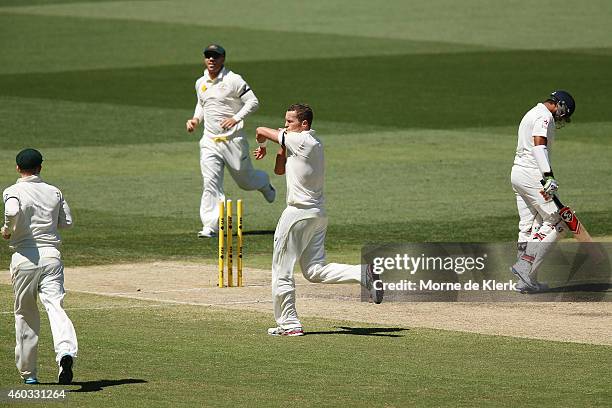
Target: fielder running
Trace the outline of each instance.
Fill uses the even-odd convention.
[[[520,280],[516,287],[522,292],[534,292],[547,289],[546,284],[537,282],[537,269],[554,242],[561,238],[565,232],[565,225],[558,213],[558,209],[552,200],[552,195],[556,193],[558,186],[550,162],[551,149],[555,135],[555,128],[560,128],[569,121],[575,109],[575,101],[567,91],[555,91],[543,102],[538,104],[525,114],[519,126],[516,154],[511,174],[511,183],[516,196],[516,201],[519,215],[518,260],[511,270]]]
[[[244,119],[258,108],[258,100],[251,88],[240,76],[224,67],[226,52],[220,45],[212,44],[204,49],[204,59],[206,70],[203,76],[196,81],[197,102],[193,118],[186,121],[186,130],[191,133],[202,121],[204,125],[203,135],[200,141],[200,163],[203,180],[203,190],[200,208],[200,216],[203,227],[197,234],[200,238],[217,236],[218,228],[218,202],[225,199],[223,186],[224,170],[226,164],[232,177],[242,190],[259,190],[268,202],[274,202],[276,193],[266,173],[253,168],[249,152],[249,145],[243,133]]]
[[[362,266],[331,263],[325,264],[325,256],[324,243],[328,220],[325,214],[323,189],[324,183],[324,158],[323,145],[311,128],[313,113],[309,105],[295,104],[289,107],[285,116],[285,128],[277,129],[262,127],[257,128],[256,136],[259,146],[254,152],[256,160],[262,159],[266,154],[266,143],[268,139],[280,144],[281,148],[276,158],[275,173],[281,175],[286,173],[287,187],[287,206],[280,218],[275,232],[272,268],[272,292],[274,312],[277,326],[268,330],[268,334],[278,336],[299,336],[304,334],[303,328],[297,314],[295,303],[295,287],[293,272],[295,263],[299,262],[304,277],[311,282],[328,283],[362,283]],[[366,268],[366,284],[375,303],[382,302],[383,291],[374,289],[373,281],[381,278],[377,275],[373,275],[370,268]]]
[[[4,190],[5,219],[1,232],[4,239],[9,240],[9,246],[13,253],[10,265],[11,280],[15,295],[14,309],[16,337],[15,358],[17,367],[26,384],[37,384],[37,355],[40,318],[37,303],[38,295],[47,312],[51,328],[59,371],[58,380],[59,384],[70,384],[73,376],[72,370],[73,360],[77,356],[78,347],[75,328],[63,309],[64,287],[64,269],[59,250],[61,242],[57,229],[72,227],[72,219],[69,207],[60,191],[55,187],[44,182],[39,176],[42,166],[42,155],[35,149],[25,149],[16,156],[17,170],[21,176],[16,183]]]

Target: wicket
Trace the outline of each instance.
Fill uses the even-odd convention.
[[[218,287],[224,287],[224,264],[227,254],[227,287],[234,287],[233,270],[233,202],[228,198],[227,202],[219,201],[219,232],[218,236],[219,240],[218,249]],[[243,230],[243,209],[242,200],[238,199],[236,203],[237,216],[238,220],[237,229],[237,253],[238,255],[236,268],[237,272],[237,287],[243,286],[242,272],[243,260],[243,238],[242,234]],[[227,232],[227,246],[224,240]]]

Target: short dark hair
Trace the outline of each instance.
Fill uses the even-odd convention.
[[[21,170],[28,171],[36,170],[39,166],[40,167],[43,161],[43,158],[41,154],[37,149],[28,148],[19,152],[16,157],[16,163]]]
[[[298,119],[301,123],[305,119],[310,127],[312,125],[313,117],[313,111],[309,105],[300,103],[296,103],[289,106],[287,111],[295,111]]]

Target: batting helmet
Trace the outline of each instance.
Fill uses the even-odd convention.
[[[574,113],[575,109],[575,103],[574,99],[567,91],[561,90],[556,90],[551,93],[549,99],[555,103],[557,107],[557,111],[555,114],[555,119],[560,120],[566,122],[570,122],[570,116]]]

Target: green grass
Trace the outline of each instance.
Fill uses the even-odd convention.
[[[517,51],[492,53],[488,51],[426,55],[380,56],[376,58],[376,69],[359,70],[358,81],[354,71],[363,64],[363,58],[317,58],[296,60],[227,63],[239,73],[248,73],[248,81],[263,103],[258,114],[281,118],[286,106],[297,100],[309,101],[315,108],[315,117],[353,124],[391,126],[402,128],[437,128],[450,129],[510,125],[519,120],[526,111],[554,88],[570,88],[578,102],[576,119],[584,123],[609,121],[610,117],[600,106],[601,91],[612,88],[612,79],[604,73],[612,71],[612,56],[583,54],[571,52]],[[146,66],[141,67],[67,71],[51,73],[0,74],[0,85],[3,95],[123,105],[147,106],[170,109],[183,108],[183,116],[191,114],[195,100],[192,84],[201,71],[198,61],[191,64]],[[556,68],[553,72],[533,69],[533,59],[544,59]],[[313,71],[326,74],[312,76]],[[309,78],[300,81],[295,78]]]
[[[368,38],[401,39],[481,45],[518,49],[604,48],[612,45],[608,17],[612,11],[610,1],[600,0],[567,4],[562,8],[551,8],[548,4],[517,0],[493,4],[485,0],[466,0],[459,2],[436,0],[425,2],[410,2],[399,0],[376,2],[363,0],[309,1],[308,7],[279,0],[268,0],[256,3],[245,0],[232,0],[229,12],[227,0],[209,0],[204,5],[198,0],[164,1],[122,1],[118,2],[90,1],[74,4],[70,1],[53,1],[66,4],[6,8],[7,12],[30,15],[69,16],[96,20],[105,19],[170,23],[218,29],[241,27],[263,29],[277,32],[288,43],[296,39],[291,33],[322,33],[328,35],[339,34]],[[543,18],[561,34],[557,39],[542,34]],[[242,41],[246,49],[250,38]],[[273,54],[278,50],[270,47],[269,52]],[[19,4],[37,3],[30,0]],[[14,5],[14,0],[9,0],[7,5]]]
[[[516,219],[513,195],[508,180],[514,142],[513,130],[505,127],[462,131],[432,130],[403,130],[323,135],[327,148],[327,205],[330,221],[326,246],[330,260],[357,262],[363,243],[388,242],[459,241],[510,241],[515,237]],[[198,208],[201,189],[196,142],[179,129],[173,130],[176,141],[152,144],[156,139],[163,140],[167,135],[153,129],[150,134],[136,126],[132,134],[137,144],[123,144],[119,130],[122,122],[111,120],[131,116],[123,110],[102,105],[88,134],[100,135],[92,140],[79,140],[79,132],[57,122],[33,131],[32,141],[52,128],[81,147],[54,146],[43,149],[46,157],[44,177],[62,188],[74,211],[77,227],[64,233],[64,252],[67,265],[76,265],[168,259],[216,259],[216,240],[195,240],[194,233],[199,227]],[[612,224],[608,203],[597,189],[599,181],[590,174],[612,177],[609,165],[612,149],[605,135],[611,129],[608,124],[586,125],[578,123],[563,130],[554,152],[556,158],[573,158],[554,167],[567,189],[561,196],[577,210],[593,235],[608,235]],[[265,203],[257,192],[240,192],[228,176],[227,186],[228,196],[245,199],[245,263],[250,266],[269,267],[274,227],[284,205],[282,199],[272,205]],[[134,108],[133,113],[153,124],[163,125],[166,119],[176,115],[176,110],[165,112],[155,108]],[[55,108],[66,119],[74,112],[85,112],[90,105],[62,103]],[[112,146],[104,146],[103,124],[107,120],[117,142]],[[285,186],[283,177],[272,176],[280,197],[284,197]],[[10,164],[14,153],[8,148],[0,154],[0,160]],[[334,122],[321,122],[331,131],[339,131],[342,126]],[[8,185],[16,177],[7,172],[2,176]],[[256,165],[269,170],[270,160]],[[3,246],[0,252],[4,260],[9,254]],[[576,167],[575,162],[588,163],[588,167]],[[24,104],[23,119],[29,104]],[[16,108],[21,101],[12,99]],[[6,140],[8,147],[17,142]]]
[[[105,407],[110,406],[276,406],[298,403],[303,406],[330,406],[339,403],[357,407],[383,403],[387,406],[517,406],[545,406],[551,401],[563,401],[562,406],[603,406],[611,397],[606,373],[612,361],[609,347],[551,342],[402,327],[384,327],[320,319],[303,320],[310,334],[302,338],[280,339],[267,336],[265,331],[271,322],[267,314],[182,305],[165,305],[74,293],[69,293],[65,304],[78,332],[80,350],[75,372],[76,385],[70,386],[69,406]],[[12,357],[14,340],[11,314],[2,314],[0,321],[0,383],[4,389],[20,385]],[[45,383],[54,382],[56,373],[48,322],[43,316],[39,356],[40,380]],[[0,285],[1,311],[8,311],[12,308],[10,287]]]
[[[216,261],[216,240],[196,240],[201,183],[196,136],[183,131],[195,103],[193,84],[202,71],[200,51],[209,42],[221,42],[228,51],[228,66],[244,76],[261,100],[260,110],[247,120],[246,131],[252,137],[256,125],[282,126],[285,106],[298,100],[310,103],[315,109],[315,126],[326,146],[326,205],[330,221],[326,246],[329,261],[357,263],[364,243],[446,241],[513,242],[518,220],[509,178],[520,117],[554,88],[568,88],[578,100],[573,124],[559,132],[552,159],[562,199],[575,208],[593,236],[612,235],[612,194],[606,186],[612,177],[612,118],[605,103],[612,95],[612,35],[609,0],[564,4],[562,8],[520,0],[502,2],[433,0],[427,2],[339,0],[302,3],[199,0],[130,1],[4,0],[0,4],[0,187],[14,183],[14,156],[22,147],[40,147],[45,157],[43,177],[63,190],[75,214],[76,228],[64,233],[63,253],[67,266],[162,260]],[[135,307],[149,303],[72,293],[66,298],[82,344],[77,375],[70,406],[275,406],[288,404],[366,406],[602,406],[610,402],[610,347],[507,338],[402,327],[398,332],[377,331],[368,325],[305,318],[304,322],[312,335],[297,339],[272,339],[265,335],[270,315],[192,306]],[[270,206],[255,192],[241,192],[226,174],[226,195],[245,200],[245,266],[270,267],[274,226],[284,207],[285,178],[272,176],[280,199]],[[0,386],[19,384],[13,361],[12,315],[0,313]],[[49,329],[44,319],[40,357],[42,381],[54,380]],[[11,310],[10,288],[0,285],[1,311]],[[8,266],[9,252],[4,244],[0,245],[0,265]],[[270,158],[254,165],[271,172]]]

